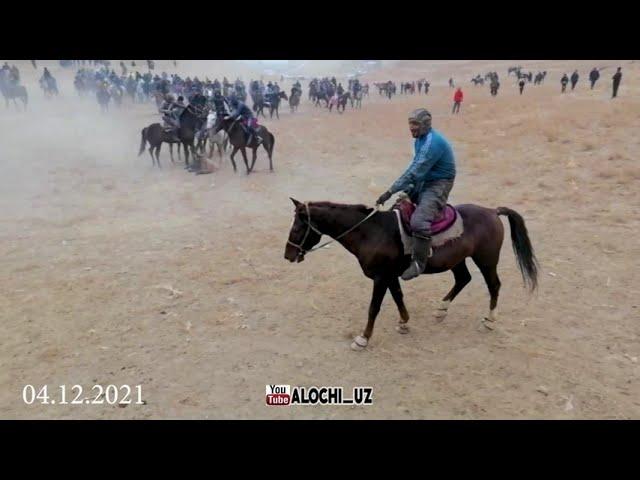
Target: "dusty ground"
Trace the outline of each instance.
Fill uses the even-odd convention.
[[[625,62],[620,98],[610,101],[611,67],[591,92],[585,82],[593,62],[522,62],[525,66],[550,72],[544,87],[527,86],[522,97],[505,71],[510,62],[400,62],[369,78],[409,80],[426,76],[434,85],[429,95],[381,99],[374,91],[361,110],[338,115],[304,104],[295,116],[283,109],[281,120],[264,122],[276,134],[275,173],[269,173],[265,155],[261,152],[254,175],[234,174],[227,159],[217,174],[195,177],[170,162],[165,145],[162,155],[163,170],[153,169],[148,155],[137,157],[141,128],[158,118],[151,105],[129,106],[101,117],[96,102],[76,99],[69,73],[53,67],[64,95],[48,102],[34,85],[35,73],[28,62],[19,62],[32,99],[27,114],[0,107],[0,259],[0,418],[207,418],[211,419],[290,418],[462,419],[517,418],[640,418],[638,272],[640,105],[639,64]],[[432,307],[451,288],[452,274],[446,273],[403,284],[412,330],[408,336],[396,334],[397,311],[390,296],[386,296],[368,352],[351,352],[350,340],[364,328],[372,283],[363,276],[354,257],[337,245],[309,256],[303,264],[291,264],[282,258],[293,211],[289,198],[372,204],[411,159],[411,141],[406,124],[406,113],[421,105],[431,109],[435,124],[455,145],[459,174],[450,202],[512,207],[524,216],[542,268],[539,291],[531,297],[523,288],[509,241],[504,244],[499,270],[502,281],[499,330],[481,334],[475,327],[488,308],[488,291],[474,264],[469,265],[474,280],[456,299],[444,324],[435,324]],[[142,385],[146,406],[25,405],[20,397],[24,385],[83,385],[86,391],[94,384]],[[374,405],[366,407],[266,407],[264,401],[265,384],[373,386]],[[472,87],[469,77],[496,68],[502,76],[500,95],[492,99],[487,87]],[[449,115],[452,92],[445,84],[450,75],[463,84],[466,98],[460,116]],[[559,76],[580,67],[581,79],[576,92],[560,95]]]

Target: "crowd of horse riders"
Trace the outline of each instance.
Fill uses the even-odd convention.
[[[428,94],[429,89],[431,84],[424,78],[417,81],[407,82],[401,82],[400,87],[400,94],[415,94],[417,89],[419,95],[424,88],[424,94]]]
[[[422,78],[422,79],[415,81],[400,82],[400,94],[415,94],[417,89],[418,94],[421,94],[424,89],[424,94],[428,94],[431,84],[426,79]],[[386,82],[376,83],[373,84],[378,88],[379,95],[383,96],[387,96],[390,100],[397,91],[397,85],[391,81]]]
[[[361,108],[362,98],[369,95],[369,83],[363,85],[357,78],[349,79],[346,89],[335,77],[330,78],[325,77],[321,79],[313,78],[309,84],[309,98],[316,106],[320,105],[320,101],[324,101],[326,106],[331,111],[334,106],[340,111],[344,112],[347,102],[350,101],[352,107],[357,108]]]

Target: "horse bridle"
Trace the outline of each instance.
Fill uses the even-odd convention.
[[[304,244],[310,232],[313,231],[321,236],[325,234],[311,224],[311,218],[309,206],[307,202],[304,203],[308,219],[307,221],[301,220],[307,224],[307,229],[303,238],[299,245],[287,239],[287,243],[298,249],[298,257],[302,257],[307,254],[320,249],[337,240],[338,240],[354,230],[374,215],[381,209],[381,205],[376,206],[369,215],[349,229],[336,237],[320,245],[315,246],[308,250],[303,247]]]

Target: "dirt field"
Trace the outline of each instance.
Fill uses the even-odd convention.
[[[141,128],[160,119],[152,105],[129,105],[101,116],[95,99],[79,100],[73,90],[72,73],[45,61],[58,80],[62,96],[47,102],[35,84],[36,74],[28,61],[18,62],[32,101],[26,114],[0,104],[0,259],[0,418],[69,419],[255,419],[337,418],[370,419],[613,419],[640,418],[640,331],[639,232],[640,64],[627,61],[575,62],[521,62],[528,70],[549,70],[544,86],[527,85],[522,97],[506,71],[511,62],[398,62],[364,78],[369,81],[430,79],[430,95],[396,96],[389,102],[373,90],[361,109],[340,115],[311,107],[305,96],[298,114],[282,109],[281,119],[263,122],[276,136],[273,174],[262,150],[252,175],[235,174],[227,158],[219,172],[196,177],[170,161],[166,144],[162,149],[162,170],[152,168],[148,154],[137,157]],[[444,323],[434,322],[434,306],[454,282],[450,272],[402,283],[412,328],[409,335],[396,334],[397,309],[387,294],[368,350],[359,354],[348,347],[365,326],[371,286],[353,256],[337,244],[308,256],[303,264],[291,264],[282,257],[294,210],[288,198],[371,204],[397,178],[412,157],[412,143],[406,121],[407,112],[422,105],[434,114],[434,125],[454,143],[459,173],[449,202],[512,207],[524,216],[541,267],[539,292],[531,296],[525,291],[507,235],[499,266],[502,285],[498,306],[499,324],[495,332],[478,332],[478,322],[488,311],[489,295],[477,267],[469,262],[473,280],[455,300]],[[142,385],[144,405],[24,405],[21,392],[25,384],[57,386]],[[374,405],[363,407],[266,407],[265,384],[373,386]],[[502,78],[499,96],[492,99],[488,88],[469,84],[470,76],[496,69]],[[464,87],[465,97],[460,116],[450,116],[452,90],[445,85],[450,76]],[[190,63],[182,73],[236,76],[211,62]],[[559,76],[578,67],[581,75],[576,91],[560,95]],[[611,101],[611,77],[617,65],[624,66],[619,98]],[[594,91],[588,89],[588,71],[595,65],[608,65]]]

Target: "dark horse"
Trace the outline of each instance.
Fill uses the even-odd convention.
[[[230,157],[235,173],[237,169],[234,157],[238,150],[242,150],[241,151],[248,175],[253,169],[256,161],[258,144],[254,138],[249,146],[247,143],[247,134],[244,129],[239,120],[235,120],[230,117],[218,120],[214,128],[214,133],[218,133],[221,130],[225,130],[229,136],[229,141],[233,147]],[[270,171],[273,171],[272,156],[275,143],[275,136],[263,126],[258,126],[257,132],[263,140],[262,144],[267,152],[269,157]],[[253,153],[251,167],[249,167],[246,154],[247,147],[252,149]]]
[[[264,96],[261,91],[256,91],[252,93],[253,106],[252,109],[257,116],[261,114],[265,119],[266,117],[263,110],[265,106]]]
[[[380,211],[361,205],[346,205],[327,202],[312,202],[303,204],[293,199],[295,207],[294,220],[285,249],[285,258],[291,262],[301,262],[325,234],[335,239],[357,258],[365,275],[374,281],[372,298],[369,309],[368,322],[362,336],[357,336],[352,344],[354,350],[365,348],[373,332],[374,323],[386,291],[390,290],[401,316],[397,330],[407,334],[409,315],[403,301],[403,295],[398,278],[410,263],[410,256],[405,254],[395,213],[391,211]],[[537,263],[523,218],[515,211],[505,207],[492,209],[472,204],[456,205],[464,223],[464,233],[460,237],[433,250],[424,274],[432,274],[452,270],[455,281],[453,288],[444,296],[436,315],[441,321],[445,317],[450,304],[457,295],[472,279],[465,262],[466,257],[471,257],[482,273],[490,293],[490,314],[482,320],[482,329],[494,330],[491,324],[497,319],[494,315],[501,283],[496,272],[505,229],[497,216],[504,215],[509,219],[513,247],[519,267],[526,285],[533,291],[537,285]]]
[[[206,120],[206,110],[198,106],[189,104],[181,113],[179,122],[180,126],[178,130],[178,136],[182,144],[185,157],[185,168],[189,170],[189,153],[192,153],[194,158],[196,158],[194,141],[196,133],[200,130],[203,124]]]
[[[160,123],[154,123],[142,129],[141,134],[141,143],[139,153],[139,157],[145,151],[146,143],[150,143],[149,152],[152,158],[152,166],[157,163],[158,167],[161,167],[159,155],[161,149],[162,143],[168,143],[170,148],[171,162],[174,163],[173,150],[173,144],[178,143],[178,157],[180,160],[180,143],[174,140],[169,132],[166,132]]]
[[[321,100],[325,102],[325,107],[329,109],[329,105],[331,97],[328,92],[324,91],[318,91],[317,95],[316,93],[314,105],[316,107],[320,105]]]
[[[269,100],[266,104],[269,108],[270,118],[272,118],[275,110],[277,119],[279,119],[279,114],[278,112],[281,99],[288,100],[288,97],[284,91],[282,91],[277,94],[273,94],[269,96]]]
[[[25,87],[21,85],[14,84],[6,75],[0,74],[0,90],[5,99],[7,109],[9,106],[9,100],[13,100],[15,106],[18,108],[16,99],[20,99],[22,101],[24,109],[26,112],[28,101],[28,95]]]
[[[45,97],[48,98],[52,97],[53,95],[58,96],[59,92],[57,87],[57,83],[54,77],[51,76],[47,78],[43,77],[38,81],[40,85],[43,90]]]
[[[289,99],[289,106],[290,104],[291,113],[293,113],[298,109],[300,101],[301,96],[301,92],[298,90],[294,90],[290,96]]]
[[[346,107],[347,101],[351,99],[351,93],[347,91],[338,97],[336,108],[336,110],[340,113],[344,113]],[[331,105],[330,107],[330,112],[331,110]]]
[[[103,88],[100,88],[96,93],[96,97],[99,104],[103,113],[108,111],[108,105],[111,98],[111,94],[110,93],[107,89]]]

